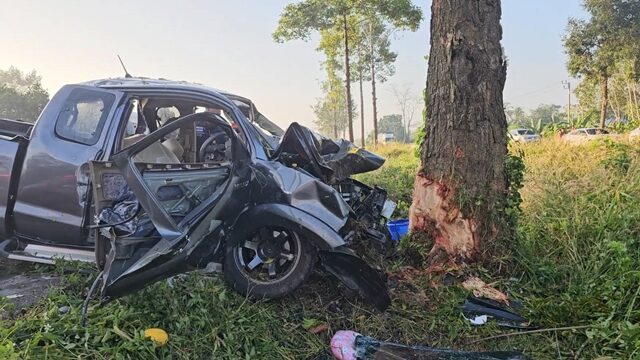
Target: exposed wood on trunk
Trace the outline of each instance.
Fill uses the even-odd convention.
[[[605,76],[601,81],[601,100],[600,123],[600,128],[605,128],[606,124],[606,120],[608,105],[608,96],[609,98],[608,89],[608,77]]]
[[[354,142],[353,115],[352,106],[351,87],[351,83],[349,53],[349,38],[348,23],[346,13],[343,17],[344,42],[345,70],[346,100],[348,119],[349,141]]]
[[[410,211],[410,227],[413,232],[424,231],[430,234],[436,242],[429,256],[429,262],[468,261],[475,258],[485,244],[494,240],[503,229],[496,219],[505,203],[507,191],[507,183],[504,165],[507,149],[506,135],[507,129],[502,94],[506,77],[506,67],[500,42],[503,33],[500,25],[501,9],[500,0],[432,0],[431,43],[427,84],[425,137],[421,150],[421,167],[415,182],[413,200]]]

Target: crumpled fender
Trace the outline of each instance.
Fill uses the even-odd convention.
[[[357,292],[361,297],[370,302],[380,311],[385,311],[391,302],[386,283],[379,272],[374,269],[363,260],[354,254],[348,248],[343,248],[332,251],[320,251],[319,254],[323,268],[341,281],[348,288]]]
[[[228,243],[232,244],[236,244],[246,239],[258,229],[265,226],[274,226],[287,228],[297,232],[305,238],[311,241],[319,250],[330,250],[342,246],[346,244],[343,238],[331,227],[316,217],[308,213],[286,204],[269,203],[254,206],[242,213],[235,222],[227,239]]]

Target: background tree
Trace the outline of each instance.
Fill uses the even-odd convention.
[[[365,53],[363,54],[368,70],[369,78],[371,83],[372,115],[373,133],[374,145],[377,144],[378,124],[377,89],[377,83],[382,83],[395,74],[395,70],[394,63],[397,57],[397,53],[390,51],[391,38],[390,40],[391,32],[379,18],[375,17],[368,17],[361,24],[361,29],[364,48]]]
[[[337,138],[346,131],[347,119],[347,112],[345,107],[344,94],[344,88],[340,86],[332,89],[326,92],[323,98],[319,99],[316,104],[312,108],[316,117],[314,123],[317,130],[322,134],[329,137]]]
[[[5,118],[34,122],[49,100],[48,92],[42,87],[41,78],[35,71],[28,73],[24,73],[18,69],[12,66],[7,70],[0,70],[0,117]]]
[[[540,124],[531,126],[535,130],[539,131],[540,127],[550,124],[554,124],[561,123],[566,121],[566,113],[562,111],[562,106],[555,104],[540,104],[536,108],[531,110],[528,116],[529,120],[528,124]]]
[[[364,39],[364,35],[358,25],[361,20],[362,19],[354,17],[352,27],[356,30],[352,32],[352,43],[355,44],[353,58],[353,71],[356,76],[354,82],[358,82],[359,96],[360,118],[360,131],[361,147],[365,148],[366,144],[365,127],[365,123],[364,94],[363,85],[365,81],[370,81],[369,65],[368,60],[368,51]]]
[[[391,91],[401,112],[401,116],[403,123],[404,131],[403,142],[411,142],[411,126],[413,118],[419,106],[419,98],[414,96],[409,86],[399,87],[392,85],[391,87]]]
[[[300,39],[307,41],[313,31],[321,32],[321,36],[342,29],[346,98],[346,106],[348,113],[349,140],[353,142],[354,138],[353,127],[352,101],[351,96],[350,50],[349,36],[350,36],[349,20],[354,14],[354,0],[307,0],[297,3],[286,5],[280,17],[278,25],[273,34],[274,40],[278,42]]]
[[[607,112],[609,108],[609,80],[615,72],[617,64],[624,59],[630,59],[637,64],[640,51],[638,40],[640,36],[640,2],[624,0],[584,0],[583,4],[585,8],[591,15],[590,20],[570,19],[564,41],[564,45],[569,57],[567,66],[571,75],[583,78],[591,83],[597,82],[599,87],[600,109],[599,127],[606,127]]]
[[[515,125],[521,127],[526,125],[527,120],[527,116],[523,108],[519,106],[513,106],[509,104],[505,104],[505,113],[507,121],[511,125]]]
[[[390,50],[391,36],[397,31],[405,30],[416,31],[422,19],[422,13],[420,9],[412,4],[410,0],[376,0],[363,2],[360,11],[364,20],[361,23],[362,31],[365,35],[366,46],[369,51],[368,57],[369,61],[372,97],[374,144],[377,144],[377,135],[378,131],[377,124],[377,82],[383,83],[396,72],[393,65],[398,55]]]
[[[274,41],[281,42],[296,39],[308,40],[312,32],[316,31],[321,33],[321,37],[332,32],[341,31],[342,37],[342,52],[344,59],[344,66],[346,98],[346,106],[348,113],[349,140],[354,141],[351,87],[352,77],[350,57],[354,46],[351,37],[357,32],[356,27],[363,23],[371,24],[370,29],[373,29],[374,20],[395,29],[407,29],[416,30],[422,18],[421,10],[409,0],[305,0],[300,2],[285,6],[273,35]],[[371,75],[375,82],[375,62],[376,56],[371,56]],[[370,46],[370,53],[375,54],[377,48],[376,44],[372,42]],[[377,108],[374,112],[374,129],[376,125],[375,116]]]
[[[498,237],[507,234],[509,227],[504,219],[508,186],[504,164],[507,156],[506,123],[502,95],[506,77],[506,64],[500,43],[502,32],[500,23],[501,5],[499,0],[472,1],[462,0],[432,0],[431,42],[426,90],[427,96],[425,127],[425,137],[421,147],[421,165],[415,183],[410,215],[410,225],[413,232],[424,231],[434,239],[434,245],[428,259],[432,263],[467,261],[474,259]]]

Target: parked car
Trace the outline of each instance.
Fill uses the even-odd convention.
[[[563,138],[566,141],[574,143],[579,143],[593,140],[606,138],[611,136],[610,132],[604,129],[598,128],[578,128],[580,129],[575,129],[564,135]]]
[[[511,139],[516,142],[528,143],[530,142],[539,141],[541,138],[541,136],[537,134],[530,129],[514,129],[509,132]]]
[[[64,86],[51,100],[35,124],[0,119],[0,162],[5,174],[0,179],[0,253],[11,259],[49,263],[56,257],[95,262],[100,270],[101,300],[115,299],[163,278],[211,264],[221,264],[226,281],[239,292],[258,297],[272,298],[287,295],[303,283],[317,263],[382,311],[391,303],[381,272],[368,264],[351,249],[362,241],[382,248],[391,242],[385,224],[395,206],[382,188],[369,186],[350,178],[353,174],[376,170],[385,160],[348,142],[327,139],[294,122],[285,132],[259,112],[249,99],[196,84],[141,78],[117,78]]]

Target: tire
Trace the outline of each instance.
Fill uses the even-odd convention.
[[[233,245],[227,244],[225,251],[224,266],[224,277],[226,282],[241,294],[257,298],[278,298],[289,294],[298,288],[306,279],[313,269],[317,260],[317,254],[314,246],[294,232],[284,228],[266,227],[259,230],[242,243]],[[273,255],[278,249],[288,257],[278,257]],[[287,237],[280,246],[272,246],[282,241],[282,233]],[[276,277],[272,276],[271,266],[276,268]],[[271,244],[271,248],[266,244]]]

